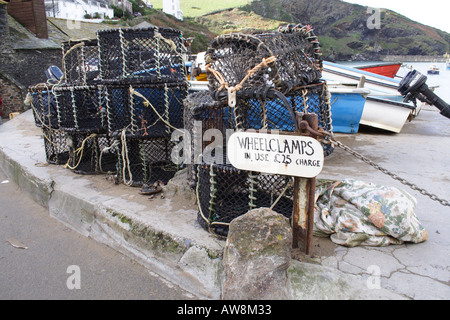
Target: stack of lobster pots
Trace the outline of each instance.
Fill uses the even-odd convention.
[[[118,174],[121,181],[127,185],[149,187],[167,183],[179,169],[171,160],[173,145],[171,138],[173,132],[183,128],[183,99],[188,95],[188,84],[183,55],[182,32],[169,28],[152,27],[143,29],[115,29],[99,31],[97,35],[99,52],[99,75],[103,89],[106,110],[104,122],[110,136],[116,138],[118,149]]]
[[[142,186],[165,183],[173,177],[178,168],[171,160],[172,147],[171,136],[174,131],[183,128],[183,99],[187,96],[188,85],[183,57],[182,35],[180,31],[169,28],[152,27],[143,29],[124,28],[99,31],[95,40],[70,41],[63,43],[62,75],[50,82],[29,88],[29,100],[34,112],[36,124],[43,128],[47,153],[47,162],[57,164],[62,164],[80,174],[115,173],[120,181],[131,186]]]
[[[194,167],[190,170],[197,197],[199,209],[198,220],[205,228],[219,236],[227,236],[229,223],[237,217],[257,207],[268,207],[290,218],[293,210],[293,185],[291,177],[238,170],[227,161],[226,140],[229,131],[262,130],[276,130],[293,133],[296,129],[296,113],[317,113],[319,120],[319,126],[331,132],[330,98],[325,81],[321,81],[322,69],[322,59],[319,42],[310,26],[290,25],[271,32],[251,34],[233,33],[219,36],[211,44],[205,55],[210,92],[192,94],[185,102],[186,113],[191,115],[188,121],[200,121],[203,125],[194,127],[201,131],[200,137],[208,130],[213,128],[220,131],[223,138],[223,149],[208,150],[208,145],[203,150],[203,158],[196,157]],[[324,144],[325,153],[330,153],[329,146]],[[213,145],[218,145],[216,136]],[[189,127],[189,123],[185,123],[185,128]]]
[[[65,133],[59,130],[58,114],[56,98],[53,91],[54,85],[50,83],[41,83],[28,87],[28,94],[25,103],[31,106],[34,116],[36,126],[42,129],[42,133],[44,138],[44,143],[46,159],[49,164],[62,165],[67,163],[69,158],[69,147]]]
[[[115,170],[117,156],[111,146],[114,140],[109,136],[106,124],[106,114],[103,88],[100,83],[98,63],[98,45],[97,40],[67,41],[62,45],[63,55],[62,65],[63,69],[63,76],[62,81],[54,86],[53,91],[56,98],[59,129],[66,135],[69,151],[69,158],[65,166],[79,174],[98,174]]]

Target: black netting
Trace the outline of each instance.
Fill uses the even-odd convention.
[[[225,140],[227,131],[239,129],[244,130],[252,129],[257,130],[277,130],[287,132],[295,132],[295,123],[289,110],[302,113],[315,113],[318,117],[319,127],[329,132],[332,132],[332,126],[329,96],[329,92],[324,82],[316,84],[303,87],[298,87],[295,91],[291,91],[286,97],[282,96],[263,97],[248,99],[237,99],[237,106],[233,108],[225,104],[214,101],[207,92],[201,92],[189,95],[185,102],[186,115],[185,124],[185,128],[193,128],[195,121],[200,121],[202,128],[201,136],[209,129],[217,129],[221,131]],[[330,155],[333,150],[332,146],[328,143],[323,142],[323,146],[326,156]]]
[[[26,103],[30,103],[32,108],[36,126],[40,127],[55,128],[59,128],[58,121],[58,114],[56,100],[55,96],[52,91],[53,87],[52,85],[44,84],[40,84],[38,85],[29,87],[27,100],[30,100]]]
[[[80,85],[82,86],[91,84],[97,80],[99,80],[99,60],[97,40],[84,40],[74,41],[73,40],[62,43],[63,57],[63,70],[66,83],[74,85]]]
[[[224,104],[213,100],[208,91],[201,91],[190,94],[184,101],[184,126],[185,134],[189,135],[191,144],[190,145],[191,150],[190,155],[190,159],[187,159],[186,164],[189,173],[188,177],[193,189],[196,184],[196,180],[197,176],[195,163],[203,159],[195,159],[203,150],[207,141],[203,141],[203,133],[211,128],[217,128],[223,132],[224,126],[222,122],[224,118],[223,111],[227,112],[227,108],[224,108]],[[201,150],[196,150],[196,148],[201,148]]]
[[[262,207],[268,207],[290,219],[293,209],[293,185],[291,177],[276,175],[270,175],[239,170],[230,165],[196,165],[198,178],[196,190],[199,208],[199,215],[198,219],[201,225],[214,233],[222,236],[226,236],[228,232],[228,225],[234,219],[246,213],[252,209]]]
[[[172,178],[180,168],[171,161],[171,155],[174,144],[169,137],[163,138],[129,138],[122,136],[119,151],[119,176],[121,181],[127,185],[138,187],[146,185],[150,185],[156,182],[160,182],[165,185]]]
[[[54,91],[57,99],[57,103],[59,122],[59,127],[66,132],[105,133],[107,126],[107,121],[106,109],[104,105],[104,99],[103,88],[100,86],[70,86],[64,85],[62,86],[55,86]]]
[[[180,83],[141,83],[126,81],[121,81],[114,84],[105,85],[105,97],[107,108],[107,114],[108,129],[110,133],[116,136],[120,136],[123,130],[126,130],[128,137],[163,137],[170,136],[175,128],[183,128],[183,100],[186,96],[188,91],[188,87],[186,82]]]
[[[322,65],[322,55],[320,51],[320,45],[317,38],[310,27],[298,25],[281,28],[277,31],[257,34],[228,34],[217,37],[212,43],[207,52],[205,59],[207,64],[208,78],[211,92],[215,97],[220,92],[226,92],[225,88],[236,87],[238,96],[245,97],[262,88],[272,88],[285,93],[298,86],[302,86],[317,82],[321,79]]]
[[[46,159],[48,163],[58,165],[62,165],[66,164],[69,158],[69,147],[66,134],[60,131],[45,127],[42,127],[42,129],[44,140],[44,146],[46,155]]]
[[[265,96],[244,99],[239,97],[235,108],[213,99],[208,92],[200,92],[189,95],[185,100],[185,130],[191,137],[192,148],[200,144],[200,151],[191,151],[193,156],[190,160],[190,175],[191,185],[195,186],[199,208],[199,221],[202,226],[216,234],[226,236],[228,229],[228,224],[235,218],[247,212],[253,208],[266,207],[272,207],[277,212],[289,217],[292,213],[293,186],[291,177],[278,175],[273,175],[242,171],[235,168],[227,162],[226,153],[226,138],[237,129],[242,130],[269,130],[273,133],[277,130],[281,132],[296,132],[295,123],[289,110],[296,112],[317,114],[320,127],[331,132],[332,128],[330,109],[329,95],[325,82],[293,89],[287,96],[277,94],[272,96],[268,90]],[[214,136],[214,143],[217,143],[216,139],[221,138],[224,147],[221,151],[219,147],[207,148],[213,142],[203,136],[209,129],[216,129],[221,134]],[[325,155],[329,155],[333,150],[331,145],[324,141],[323,146]],[[198,154],[202,155],[196,158]]]
[[[176,29],[152,27],[153,28],[137,29],[128,28],[104,30],[98,32],[98,38],[100,57],[100,75],[103,80],[113,79],[136,78],[144,78],[148,80],[160,82],[174,82],[185,81],[186,77],[186,73],[182,56],[183,52],[182,36],[180,31]]]
[[[72,133],[67,133],[67,139],[70,150],[69,155],[69,160],[67,163],[67,167],[78,174],[85,174],[90,175],[111,172],[117,172],[118,157],[117,140],[104,134]]]

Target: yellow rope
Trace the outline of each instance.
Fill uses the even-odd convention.
[[[247,71],[247,75],[244,77],[240,83],[233,87],[229,87],[229,85],[225,80],[225,79],[222,74],[218,71],[213,69],[209,63],[206,67],[206,70],[214,75],[219,82],[220,86],[218,90],[219,91],[223,90],[225,88],[231,91],[232,92],[236,92],[242,89],[244,84],[247,80],[255,75],[258,71],[264,67],[268,67],[271,63],[275,62],[278,59],[274,56],[270,56],[272,57],[262,59],[262,62],[257,65],[252,69]]]
[[[87,141],[88,140],[96,137],[98,135],[96,134],[91,134],[91,135],[84,139],[81,145],[81,147],[74,151],[74,157],[75,159],[78,155],[79,157],[79,159],[77,164],[73,167],[69,165],[70,161],[70,158],[68,161],[64,166],[64,168],[68,168],[74,170],[79,166],[83,157],[84,147],[84,146]]]
[[[184,132],[184,131],[177,128],[173,126],[162,117],[151,103],[141,94],[135,90],[130,86],[130,95],[135,95],[143,99],[145,101],[143,102],[146,107],[148,107],[150,106],[161,121],[163,122],[169,127],[177,131]]]

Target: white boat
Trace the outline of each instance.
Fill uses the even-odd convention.
[[[323,66],[322,79],[329,81],[338,81],[344,83],[366,88],[371,90],[371,96],[384,96],[388,95],[395,96],[400,96],[398,89],[400,82],[399,80],[391,78],[365,71],[339,64],[324,61]]]
[[[416,106],[412,103],[405,103],[403,97],[398,90],[400,84],[400,80],[390,78],[364,71],[354,68],[329,62],[324,62],[323,78],[329,82],[335,81],[334,86],[341,86],[346,87],[351,86],[369,89],[370,93],[367,96],[360,124],[371,127],[396,133],[400,133],[403,127],[407,121],[412,119],[420,113],[421,106]]]
[[[394,100],[387,98],[368,96],[366,102],[364,110],[361,119],[360,124],[396,133],[400,133],[405,123],[418,113],[419,110],[412,104]]]
[[[371,90],[366,89],[367,91],[364,109],[361,116],[360,124],[366,126],[383,130],[396,133],[400,133],[406,122],[417,116],[421,108],[415,106],[411,103],[407,103],[403,102],[403,98],[400,94],[396,95],[373,95]],[[354,83],[336,82],[330,81],[328,85],[331,92],[340,88],[350,88],[353,86],[354,90],[358,87]]]
[[[427,72],[427,74],[432,75],[438,75],[440,74],[440,70],[438,66],[436,65],[431,65]]]

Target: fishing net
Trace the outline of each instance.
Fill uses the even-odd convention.
[[[94,83],[99,77],[99,62],[98,45],[97,40],[81,40],[75,41],[71,40],[63,43],[62,46],[63,60],[62,58],[63,71],[66,83],[73,85],[85,86]]]
[[[102,80],[133,78],[144,78],[153,82],[176,82],[185,81],[186,77],[186,73],[182,55],[185,50],[182,41],[182,36],[179,30],[168,28],[150,27],[152,28],[136,29],[127,28],[104,30],[98,32],[97,35],[99,47],[100,67],[100,75]]]
[[[35,121],[35,125],[38,127],[57,128],[59,127],[58,120],[58,113],[55,95],[52,90],[54,86],[44,83],[28,87],[28,93],[26,103],[31,105]]]
[[[59,86],[55,86],[53,90],[56,97],[58,114],[59,126],[61,130],[68,132],[101,133],[106,133],[107,123],[106,110],[104,106],[104,94],[101,86],[78,86],[63,85]]]
[[[273,32],[254,34],[241,34],[237,33],[222,35],[216,38],[212,43],[205,56],[210,89],[216,100],[222,99],[228,88],[236,92],[240,98],[254,95],[254,91],[263,88],[271,88],[285,93],[299,86],[303,86],[320,81],[322,69],[322,56],[318,39],[314,34],[310,26],[290,25]]]
[[[110,137],[105,134],[94,134],[74,132],[66,134],[69,147],[69,159],[66,165],[66,167],[78,174],[82,174],[91,175],[112,172],[117,172],[118,154],[118,143],[116,139]]]
[[[171,161],[171,155],[174,144],[169,137],[159,138],[130,138],[123,135],[120,140],[119,155],[119,179],[125,184],[129,186],[137,187],[156,183],[165,184],[176,175],[175,174],[180,168]]]
[[[60,165],[67,164],[69,157],[69,147],[66,134],[58,130],[54,130],[46,127],[42,127],[42,129],[44,140],[44,146],[46,155],[46,159],[49,164]]]
[[[109,132],[115,136],[120,136],[124,129],[128,137],[140,138],[143,137],[163,137],[170,136],[174,129],[183,128],[183,99],[187,96],[188,90],[187,82],[177,83],[145,83],[129,81],[116,81],[105,85],[105,95],[107,114],[107,123]]]

